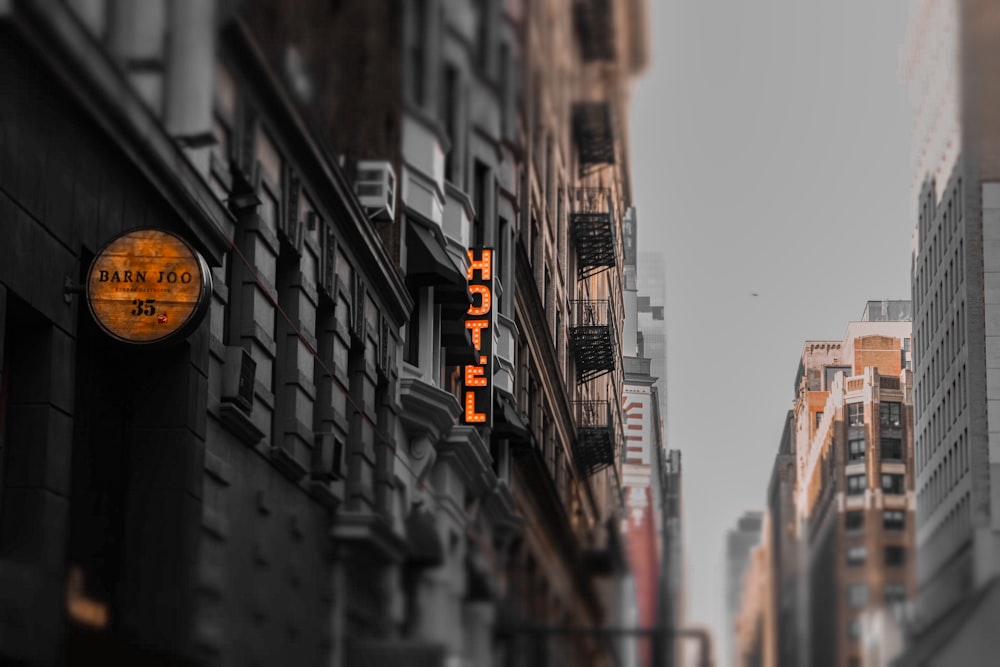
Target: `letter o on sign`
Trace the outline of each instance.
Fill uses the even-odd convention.
[[[104,332],[119,341],[134,344],[153,344],[185,338],[199,325],[208,307],[212,289],[210,271],[204,258],[185,241],[174,233],[158,229],[138,229],[128,231],[114,238],[99,251],[90,266],[86,284],[88,306],[95,321]]]

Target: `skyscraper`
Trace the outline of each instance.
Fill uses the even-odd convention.
[[[1000,99],[1000,4],[981,0],[920,0],[911,3],[911,20],[904,65],[916,110],[913,140],[915,229],[911,280],[914,306],[914,357],[918,599],[907,622],[908,649],[897,665],[959,664],[1000,649],[1000,638],[995,631],[995,610],[1000,604],[1000,486],[1000,331],[996,326],[1000,312],[1000,117],[996,112]]]

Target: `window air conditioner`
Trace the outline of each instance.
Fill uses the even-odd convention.
[[[221,400],[232,404],[238,407],[246,413],[250,413],[252,409],[256,364],[249,352],[239,346],[227,346],[225,354],[225,362],[223,369]]]
[[[370,219],[382,222],[391,222],[394,218],[396,185],[396,181],[392,166],[388,161],[359,161],[357,165],[357,176],[355,184],[355,190],[360,202],[365,209]]]
[[[324,482],[341,478],[343,474],[343,455],[344,443],[333,434],[333,433],[315,433],[315,446],[313,451],[311,479]]]

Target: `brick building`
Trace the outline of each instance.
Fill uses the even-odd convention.
[[[866,613],[882,607],[896,609],[913,595],[915,587],[912,404],[912,378],[909,353],[910,302],[869,302],[861,321],[849,323],[843,341],[810,341],[805,344],[796,380],[797,393],[792,416],[797,485],[795,503],[798,520],[798,598],[802,654],[810,665],[852,666],[861,664],[862,621]]]

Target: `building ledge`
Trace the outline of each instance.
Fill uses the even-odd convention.
[[[341,546],[365,548],[385,561],[393,563],[403,563],[407,553],[407,542],[403,537],[395,533],[389,525],[381,516],[371,513],[349,512],[339,512],[331,532],[331,538]]]

